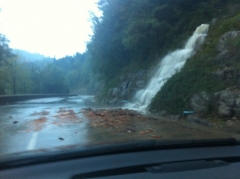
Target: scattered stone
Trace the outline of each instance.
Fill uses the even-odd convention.
[[[233,113],[231,112],[233,112],[230,106],[229,106],[225,103],[220,103],[219,107],[218,108],[218,113],[220,117],[231,117]]]
[[[36,111],[29,116],[42,116],[49,115],[50,112],[49,111],[45,111],[45,110],[41,112],[36,112]]]
[[[127,132],[136,132],[136,129],[132,127],[127,126],[126,128]]]
[[[228,120],[227,123],[229,125],[233,125],[233,121],[232,120]]]
[[[162,138],[162,136],[156,135],[151,135],[151,137],[156,138]]]
[[[148,129],[146,130],[138,133],[141,134],[145,134],[153,132],[153,130],[152,129]]]
[[[170,115],[168,116],[170,119],[177,120],[181,119],[181,115]]]
[[[201,125],[208,126],[212,126],[208,121],[202,118],[197,116],[196,114],[191,114],[193,115],[188,115],[187,120],[191,122],[194,122]]]
[[[137,111],[122,109],[111,109],[107,110],[101,109],[97,109],[99,110],[91,110],[93,111],[86,110],[82,110],[82,112],[90,122],[91,126],[94,127],[112,128],[121,129],[128,132],[129,131],[134,132],[137,130],[130,124],[132,120],[144,121],[149,119],[153,120],[153,117],[145,116],[136,112]]]
[[[27,130],[32,131],[36,132],[41,130],[45,127],[46,123],[48,120],[46,117],[40,117],[40,118],[30,121],[28,127],[29,125],[29,129]]]

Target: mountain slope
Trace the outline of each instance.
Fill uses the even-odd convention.
[[[188,60],[183,69],[169,80],[167,82],[155,97],[150,106],[151,111],[157,112],[165,110],[169,113],[174,113],[178,114],[185,110],[189,110],[194,108],[191,103],[192,97],[197,94],[203,92],[208,93],[212,98],[214,93],[226,89],[232,91],[240,90],[240,55],[239,51],[240,45],[240,28],[240,13],[231,16],[220,18],[213,22],[210,26],[209,33],[204,44],[194,57]],[[209,105],[209,107],[204,113],[211,113],[216,112],[215,109],[212,109],[214,105]]]

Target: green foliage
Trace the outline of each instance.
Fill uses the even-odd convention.
[[[92,16],[92,20],[94,33],[91,40],[88,45],[88,51],[90,59],[94,72],[102,76],[104,81],[107,83],[115,84],[117,82],[114,82],[122,71],[124,69],[134,62],[140,68],[148,68],[155,64],[156,56],[160,57],[172,50],[180,47],[184,44],[186,39],[190,36],[194,29],[201,24],[211,21],[214,17],[224,15],[227,4],[233,2],[229,0],[224,1],[220,0],[150,0],[100,0],[98,4],[103,13],[103,16],[99,18]],[[106,85],[107,88],[112,85]]]
[[[59,67],[56,66],[52,64],[50,64],[43,70],[42,77],[42,90],[41,88],[42,93],[53,94],[69,93],[68,92],[68,90],[64,83],[63,78],[64,80],[64,74],[63,70]]]
[[[13,55],[11,52],[11,50],[8,45],[9,41],[4,35],[0,34],[0,66],[3,65],[4,62],[6,62],[6,59],[12,57]]]
[[[182,70],[167,81],[167,82],[158,93],[153,100],[149,107],[150,110],[155,112],[158,111],[165,110],[170,113],[180,113],[184,110],[190,110],[189,102],[192,95],[203,91],[210,92],[214,92],[219,91],[225,89],[230,86],[236,86],[236,81],[216,81],[214,77],[213,72],[219,70],[219,66],[216,65],[214,60],[217,54],[216,47],[219,40],[220,36],[229,31],[236,30],[240,30],[240,13],[232,17],[229,17],[218,20],[216,23],[211,25],[208,36],[205,41],[202,47],[195,56],[188,60]],[[230,59],[228,61],[228,65],[234,67],[238,70],[240,70],[239,59],[240,37],[235,39],[235,40],[228,44],[229,54]]]

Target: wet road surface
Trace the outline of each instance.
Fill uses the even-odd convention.
[[[34,150],[46,148],[53,148],[53,147],[69,145],[85,143],[87,142],[87,137],[86,137],[88,121],[82,116],[81,109],[85,107],[84,100],[87,98],[92,98],[91,96],[87,97],[81,97],[58,98],[50,98],[31,100],[16,103],[12,105],[0,106],[0,127],[1,125],[0,134],[0,155],[3,155],[7,153],[11,153],[20,152],[28,150]]]
[[[231,137],[227,134],[212,131],[212,128],[200,127],[170,120],[164,119],[154,119],[146,117],[127,115],[123,113],[129,112],[122,110],[123,114],[109,116],[109,110],[103,110],[98,113],[97,116],[91,116],[92,110],[88,113],[84,113],[83,109],[88,107],[85,102],[94,100],[92,96],[74,96],[76,97],[54,98],[47,98],[23,101],[10,105],[0,106],[0,156],[3,155],[33,150],[54,149],[64,149],[68,147],[79,145],[85,145],[97,143],[114,143],[118,141],[127,141],[149,139],[153,139],[168,140],[172,139],[176,140],[181,139],[203,139],[224,138]]]

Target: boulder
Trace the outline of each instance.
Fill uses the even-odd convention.
[[[131,90],[129,89],[123,89],[125,90],[121,90],[120,93],[120,97],[124,98],[129,96],[131,94]]]
[[[229,41],[230,40],[231,40],[237,37],[240,33],[240,31],[230,31],[228,32],[227,32],[221,36],[217,45],[217,51],[219,52],[223,52],[227,50],[227,44]]]
[[[230,67],[225,67],[225,68],[221,70],[219,69],[213,73],[216,80],[220,81],[224,80],[224,81],[228,80],[226,81],[234,81],[232,80],[236,81],[239,77],[240,75],[237,69]]]
[[[235,116],[240,117],[240,96],[239,93],[235,100],[235,106],[234,110]]]
[[[232,117],[234,114],[235,100],[236,96],[234,92],[228,90],[224,90],[219,92],[216,101],[217,99],[217,103],[216,103],[218,111],[218,115],[221,117]]]
[[[129,82],[130,81],[124,81],[120,86],[123,90],[128,88]]]
[[[117,105],[119,101],[118,98],[114,98],[114,99],[108,101],[108,103],[112,106]]]
[[[200,117],[199,117],[195,114],[190,114],[192,115],[188,115],[187,120],[191,122],[192,122],[206,126],[211,126],[211,124],[206,120]]]
[[[211,95],[209,95],[209,94],[205,92],[200,92],[202,93],[193,95],[190,101],[191,101],[191,106],[195,112],[200,113],[205,113],[209,111],[209,109],[212,99]]]
[[[136,87],[138,88],[142,88],[144,85],[144,81],[142,80],[137,80],[136,83]]]
[[[229,54],[228,55],[228,50],[225,50],[223,51],[217,55],[217,56],[214,61],[215,61],[216,65],[225,65],[228,60]]]
[[[232,108],[225,103],[221,103],[218,108],[218,115],[222,117],[231,117],[233,114]]]
[[[235,97],[233,92],[228,90],[223,90],[222,92],[221,90],[219,97],[220,97],[219,99],[220,103],[223,103],[227,105],[228,106],[233,107],[235,103]]]
[[[112,96],[114,97],[118,97],[120,91],[119,88],[113,88],[112,91]]]

